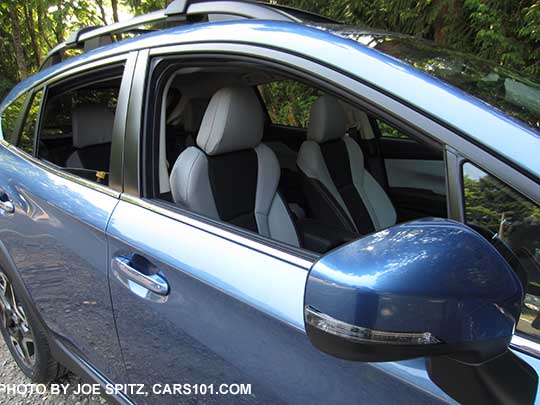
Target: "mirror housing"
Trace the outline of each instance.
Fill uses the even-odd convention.
[[[478,363],[505,353],[512,337],[520,312],[523,290],[519,279],[503,258],[487,240],[464,224],[444,219],[423,219],[395,226],[370,235],[332,251],[317,262],[309,273],[305,291],[304,314],[306,331],[313,344],[322,351],[343,359],[372,362],[401,360],[418,357],[440,355],[453,355],[463,361]]]

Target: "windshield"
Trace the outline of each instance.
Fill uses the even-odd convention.
[[[540,132],[540,84],[518,73],[489,62],[471,55],[438,47],[434,43],[412,37],[397,34],[377,33],[348,29],[341,27],[331,30],[341,36],[347,37],[405,62],[433,76],[451,84],[516,118],[532,127],[535,131]]]

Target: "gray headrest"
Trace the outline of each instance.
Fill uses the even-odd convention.
[[[229,87],[218,90],[212,97],[204,115],[197,137],[197,144],[207,155],[217,155],[247,149],[255,148],[262,141],[264,120],[259,100],[251,88],[243,87]]]
[[[112,142],[112,136],[114,121],[114,113],[105,106],[97,105],[82,105],[78,106],[73,110],[72,117],[73,146],[78,149],[90,146]]]
[[[328,95],[324,95],[317,100],[313,105],[311,109],[307,138],[320,144],[328,141],[342,138],[346,132],[346,116],[344,110],[336,99]]]

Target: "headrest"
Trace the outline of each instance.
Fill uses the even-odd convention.
[[[311,109],[307,138],[320,144],[328,141],[342,138],[345,134],[347,129],[346,116],[342,107],[336,99],[328,95],[324,95],[317,100],[313,105]]]
[[[73,110],[72,117],[73,145],[75,148],[80,149],[89,146],[97,145],[112,142],[112,136],[114,121],[114,113],[105,106],[94,104],[90,105],[79,105]]]
[[[227,87],[217,91],[212,97],[204,115],[197,137],[197,145],[208,155],[216,155],[253,148],[259,145],[262,139],[264,121],[260,102],[252,89],[247,87]]]

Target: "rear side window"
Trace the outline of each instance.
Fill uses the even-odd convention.
[[[3,138],[6,142],[12,143],[14,139],[14,132],[16,128],[17,122],[26,97],[26,94],[21,96],[15,100],[8,106],[5,109],[2,113],[1,122]]]
[[[38,92],[34,94],[32,101],[29,107],[25,118],[24,123],[22,130],[21,135],[18,141],[17,146],[21,149],[30,154],[33,154],[36,135],[36,127],[39,115],[39,109],[42,97],[43,91],[39,90]]]
[[[122,66],[87,74],[75,80],[71,79],[48,89],[43,108],[43,112],[39,130],[38,157],[70,173],[101,184],[108,185],[112,136],[118,98],[121,83],[123,68]]]
[[[265,105],[272,124],[292,127],[307,128],[309,121],[310,111],[311,107],[321,94],[314,88],[297,81],[286,80],[259,85],[258,88]]]

